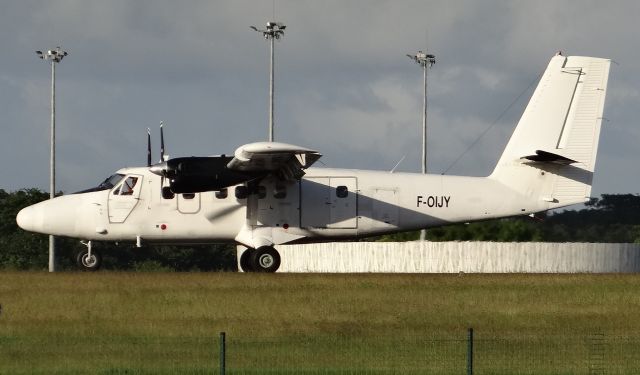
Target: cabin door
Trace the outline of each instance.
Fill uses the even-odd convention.
[[[301,227],[321,228],[352,229],[357,228],[357,179],[354,177],[310,177],[301,179]]]
[[[109,223],[123,223],[133,210],[138,203],[142,185],[143,176],[139,175],[127,175],[118,185],[111,190],[108,200],[108,207]]]

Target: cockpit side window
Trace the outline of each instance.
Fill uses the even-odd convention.
[[[128,177],[124,182],[121,189],[120,194],[123,195],[132,195],[138,179],[137,177]]]
[[[133,195],[134,191],[134,189],[138,181],[138,177],[129,176],[122,182],[118,188],[114,189],[113,194],[114,195]]]

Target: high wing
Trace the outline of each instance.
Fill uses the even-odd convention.
[[[299,179],[305,174],[303,170],[309,167],[323,155],[313,150],[297,146],[284,143],[270,142],[256,142],[239,147],[234,153],[234,157],[227,165],[227,169],[245,172],[270,172],[276,174],[280,179],[287,180],[292,180]]]
[[[304,170],[310,166],[322,156],[319,152],[310,149],[288,144],[275,142],[257,142],[244,145],[237,148],[233,157],[223,155],[206,157],[187,157],[173,158],[150,167],[151,172],[169,179],[169,186],[174,193],[191,193],[218,190],[244,182],[263,178],[269,175],[273,175],[284,181],[296,180],[304,176]]]

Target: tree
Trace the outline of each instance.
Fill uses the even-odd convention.
[[[48,195],[36,189],[28,189],[22,190],[12,193],[8,193],[0,188],[0,264],[3,268],[24,269],[45,269],[48,264],[48,236],[39,234],[28,233],[23,231],[18,227],[15,219],[19,211],[25,207],[39,202],[48,199]]]
[[[631,242],[640,243],[640,196],[636,194],[604,194],[598,199],[592,199],[582,209],[535,215],[542,220],[535,220],[529,217],[519,217],[445,226],[427,230],[427,239],[431,241],[493,241],[510,242],[535,241],[558,242]],[[94,247],[103,254],[103,267],[112,270],[157,270],[190,271],[236,270],[235,249],[233,245],[168,246],[164,245],[135,248],[133,244],[119,244],[98,241]],[[17,225],[15,220],[18,210],[49,198],[47,194],[37,189],[25,189],[9,193],[0,188],[0,268],[11,269],[31,269],[46,270],[48,262],[48,236],[23,231]],[[58,246],[57,262],[60,269],[75,269],[75,255],[84,247],[77,239],[57,238]],[[367,240],[392,241],[407,241],[419,239],[419,231],[414,231],[375,237]]]
[[[96,242],[95,249],[102,252],[104,259],[103,264],[104,268],[114,270],[151,270],[155,269],[181,271],[198,270],[202,271],[221,270],[236,270],[235,249],[233,245],[204,245],[184,247],[178,246],[149,246],[138,249],[131,244],[117,244],[106,242]],[[36,189],[25,189],[10,193],[0,189],[0,268],[22,270],[26,269],[45,270],[48,266],[48,236],[24,231],[17,226],[16,217],[21,209],[49,198],[48,194]],[[58,253],[56,261],[60,270],[77,269],[74,256],[85,247],[77,239],[56,237]]]

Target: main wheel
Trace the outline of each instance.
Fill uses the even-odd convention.
[[[252,256],[255,251],[255,249],[249,248],[247,248],[242,254],[240,258],[240,265],[241,269],[245,272],[254,272],[251,261]]]
[[[102,258],[100,254],[93,250],[90,258],[87,250],[83,250],[78,253],[76,257],[76,261],[79,267],[84,271],[95,271],[99,269],[102,262]]]
[[[271,273],[276,272],[280,265],[281,259],[279,254],[276,249],[270,246],[262,246],[255,250],[250,259],[250,263],[255,272],[266,272]]]

